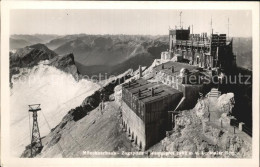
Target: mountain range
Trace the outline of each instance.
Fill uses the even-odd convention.
[[[160,53],[167,50],[168,46],[168,35],[162,36],[134,35],[95,35],[79,34],[59,36],[57,35],[43,35],[38,34],[34,35],[10,35],[10,48],[19,51],[19,48],[23,48],[29,46],[40,43],[43,44],[58,55],[63,55],[73,53],[75,62],[81,75],[96,75],[100,73],[103,75],[106,73],[109,75],[116,75],[130,68],[137,69],[139,65],[146,66],[150,66],[154,59],[160,58]],[[233,40],[233,48],[234,52],[237,56],[237,62],[238,66],[251,70],[252,70],[252,38],[239,38],[235,37]]]
[[[10,40],[10,48],[14,48],[20,42],[23,46],[41,41],[45,41],[44,45],[49,48],[53,50],[57,55],[63,55],[73,53],[75,62],[78,67],[79,72],[84,75],[95,75],[99,73],[106,73],[115,75],[125,71],[130,68],[136,69],[139,65],[146,66],[150,66],[154,59],[160,57],[160,52],[166,50],[168,47],[167,41],[167,37],[163,36],[155,36],[123,35],[90,35],[80,34],[74,35],[58,36],[46,43],[46,39],[54,38],[54,36],[49,36],[43,39],[39,35],[35,37],[22,35],[18,37],[12,35],[10,39],[17,39],[15,40]],[[20,49],[16,49],[16,52],[21,52]],[[29,39],[32,39],[29,43]]]
[[[58,37],[58,35],[53,35],[37,34],[32,35],[22,34],[15,34],[10,36],[10,50],[15,49],[23,48],[23,47],[35,44],[40,43],[44,44]]]

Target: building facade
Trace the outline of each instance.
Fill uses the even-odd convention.
[[[189,65],[189,64],[170,61],[167,62],[159,65],[158,65],[153,68],[153,75],[156,80],[161,82],[161,83],[171,87],[178,90],[183,93],[183,97],[185,98],[182,109],[188,109],[194,106],[196,103],[200,93],[207,91],[209,85],[210,85],[212,74],[211,70],[204,69],[193,65]]]
[[[172,88],[164,84],[152,83],[140,78],[140,79],[127,83],[122,86],[122,111],[123,125],[125,129],[131,138],[132,141],[136,144],[143,150],[145,150],[151,146],[155,144],[165,137],[166,131],[169,130],[168,112],[177,106],[182,97],[182,92]]]

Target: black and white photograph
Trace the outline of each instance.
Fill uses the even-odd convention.
[[[117,2],[95,2],[96,6],[110,6],[108,7],[84,7],[78,2],[79,8],[74,8],[77,2],[61,7],[58,3],[47,8],[39,7],[43,2],[33,7],[9,7],[8,16],[1,20],[8,20],[5,37],[5,46],[1,58],[1,73],[8,78],[1,77],[2,86],[8,86],[0,97],[8,110],[1,111],[3,121],[1,135],[7,137],[1,143],[8,151],[8,157],[29,161],[33,159],[38,160],[45,158],[59,159],[78,158],[84,161],[94,158],[98,161],[114,158],[122,160],[133,159],[145,160],[158,159],[186,161],[198,159],[202,161],[207,160],[217,160],[245,161],[252,166],[258,166],[254,158],[259,159],[259,81],[259,51],[259,26],[256,34],[255,24],[259,23],[259,17],[254,14],[259,12],[259,3],[233,2],[239,6],[233,9],[228,9],[226,3],[210,2],[209,7],[199,8],[199,4],[186,8],[191,2],[176,3],[177,7],[171,2],[163,3],[149,2],[141,2],[142,7],[135,8],[130,4],[127,8],[127,2],[121,2],[122,7],[116,7]],[[245,3],[244,10],[238,7]],[[214,3],[219,6],[215,10]],[[240,166],[247,163],[241,162]]]

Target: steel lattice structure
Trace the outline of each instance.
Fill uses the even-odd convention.
[[[29,112],[32,112],[33,121],[31,141],[31,157],[33,157],[42,150],[43,146],[42,145],[40,134],[37,118],[37,111],[41,111],[40,104],[32,104],[34,105],[29,105]]]

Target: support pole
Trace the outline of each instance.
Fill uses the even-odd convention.
[[[180,30],[182,28],[181,24],[181,20],[182,10],[180,13]]]
[[[228,35],[227,39],[229,40],[229,16],[228,19]]]
[[[42,150],[43,146],[42,145],[40,134],[37,118],[37,111],[41,111],[40,104],[32,104],[34,105],[29,105],[29,112],[32,112],[33,120],[32,132],[31,137],[31,147],[30,145],[31,151],[31,157],[33,157]]]

